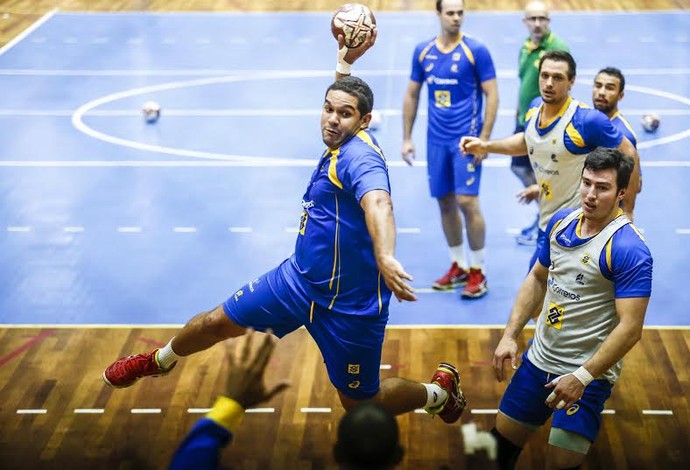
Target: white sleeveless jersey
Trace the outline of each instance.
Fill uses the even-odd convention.
[[[556,237],[583,212],[579,209],[566,216],[549,237],[551,260],[544,303],[536,325],[534,341],[528,351],[528,359],[540,369],[558,375],[570,373],[585,363],[598,349],[619,322],[615,307],[614,283],[601,274],[599,264],[600,255],[615,232],[631,222],[623,213],[612,221],[598,234],[579,246],[573,247],[561,246]],[[622,364],[622,359],[601,376],[613,383],[618,378]]]
[[[587,155],[578,155],[569,152],[565,146],[564,135],[567,126],[572,119],[580,103],[573,99],[565,112],[553,129],[542,136],[537,132],[538,120],[538,114],[530,120],[525,131],[525,136],[530,162],[535,172],[536,178],[540,187],[539,202],[539,228],[544,231],[548,223],[554,214],[561,209],[579,207],[579,187],[584,160]],[[539,111],[544,110],[542,104]]]

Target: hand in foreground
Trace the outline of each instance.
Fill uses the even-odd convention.
[[[246,334],[239,339],[234,355],[231,352],[229,361],[230,365],[227,379],[226,396],[234,400],[246,409],[269,400],[286,389],[290,384],[286,381],[280,382],[271,389],[267,389],[264,380],[265,369],[274,350],[277,339],[270,330],[260,339],[261,343],[258,348],[253,346],[255,334],[254,330],[248,329]]]
[[[502,382],[504,378],[504,361],[510,359],[512,370],[517,369],[517,353],[518,349],[517,342],[512,338],[508,336],[503,336],[500,341],[494,353],[492,364],[497,381]]]
[[[486,146],[486,142],[477,137],[467,136],[463,136],[460,140],[459,147],[463,155],[469,154],[474,155],[476,160],[478,156],[482,156],[479,161],[486,157],[487,153]]]
[[[545,404],[553,409],[571,408],[583,395],[585,387],[579,379],[573,374],[566,374],[558,377],[544,386],[547,388],[553,388],[552,392],[546,399]]]
[[[384,279],[385,284],[393,293],[399,301],[416,301],[417,298],[412,287],[405,281],[413,281],[412,276],[406,272],[398,260],[391,256],[387,256],[378,262],[379,268]]]
[[[540,188],[538,184],[534,184],[527,187],[521,191],[517,193],[518,202],[522,204],[527,204],[534,200],[538,200],[540,192]]]
[[[345,39],[342,34],[338,35],[338,61],[344,61],[351,65],[365,53],[369,49],[376,43],[377,31],[375,28],[373,31],[367,32],[364,42],[356,48],[349,48],[345,46]]]
[[[415,152],[415,148],[413,142],[410,140],[404,140],[402,148],[402,152],[401,150],[403,160],[410,166],[412,166],[413,162],[416,157]]]

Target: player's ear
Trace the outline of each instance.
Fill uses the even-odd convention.
[[[369,112],[362,117],[360,123],[360,128],[362,129],[366,129],[368,128],[372,118],[372,116],[371,112]]]
[[[619,190],[618,197],[619,201],[621,201],[624,199],[626,192],[626,188],[624,188]]]

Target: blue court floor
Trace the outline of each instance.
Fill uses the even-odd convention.
[[[329,32],[328,13],[237,14],[64,14],[59,12],[45,16],[27,32],[0,51],[0,247],[0,324],[180,324],[196,313],[217,305],[243,284],[286,258],[293,249],[302,193],[322,147],[318,120],[324,92],[333,77],[336,44]],[[597,69],[610,65],[623,69],[628,84],[621,108],[638,132],[645,187],[636,207],[636,224],[642,228],[655,258],[654,288],[646,325],[690,326],[686,305],[690,304],[690,189],[690,155],[690,15],[687,11],[662,13],[554,13],[551,26],[570,44],[579,68],[573,95],[589,104],[591,82]],[[379,32],[377,44],[353,69],[371,84],[383,119],[376,133],[389,161],[399,235],[397,254],[419,290],[419,302],[391,305],[391,325],[503,325],[525,273],[531,249],[515,245],[514,232],[530,220],[535,209],[518,205],[514,197],[520,188],[504,157],[491,156],[484,170],[480,201],[487,221],[487,260],[490,292],[483,300],[461,301],[456,293],[433,293],[429,287],[450,265],[436,205],[428,194],[424,161],[410,169],[401,162],[402,102],[414,45],[437,34],[437,20],[433,12],[377,13]],[[499,72],[500,111],[493,137],[511,134],[517,95],[517,51],[526,34],[518,13],[469,13],[462,30],[486,42]],[[159,102],[164,111],[158,124],[146,125],[139,110],[147,99]],[[663,120],[658,133],[644,134],[639,124],[640,116],[654,110]],[[425,148],[426,112],[419,112],[414,138],[419,151]]]

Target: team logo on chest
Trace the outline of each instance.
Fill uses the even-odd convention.
[[[565,309],[554,302],[549,302],[549,309],[547,313],[546,321],[547,325],[548,325],[559,330],[562,328],[562,324],[564,316]]]
[[[581,263],[585,265],[587,265],[591,259],[591,256],[588,254],[584,254],[581,259]]]
[[[457,73],[458,71],[458,64],[453,64],[450,69],[452,73]]]
[[[454,52],[452,56],[452,60],[456,62],[460,60],[461,56],[461,53],[459,52]]]

